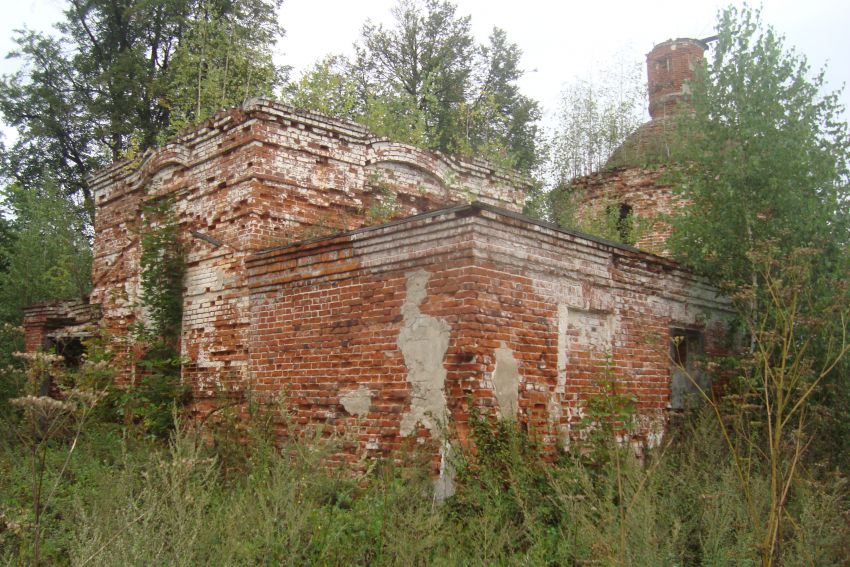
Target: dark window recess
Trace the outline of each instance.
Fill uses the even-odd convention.
[[[671,383],[670,408],[676,410],[680,410],[694,407],[703,401],[702,391],[710,395],[711,387],[710,376],[700,368],[699,362],[704,353],[703,340],[703,333],[697,330],[675,328],[670,330],[671,340]]]
[[[621,203],[619,206],[619,210],[616,228],[621,240],[626,242],[630,239],[631,231],[633,208],[629,205],[625,203]]]
[[[80,337],[64,337],[62,338],[49,338],[45,339],[43,346],[46,351],[54,353],[63,357],[65,366],[69,369],[76,370],[81,366],[86,349]],[[54,395],[57,391],[57,386],[53,381],[49,373],[48,373],[39,385],[39,395],[45,396],[50,395]]]
[[[65,365],[70,369],[78,369],[81,365],[83,356],[86,351],[81,339],[77,337],[64,338],[54,339],[53,343],[56,353],[64,358]]]

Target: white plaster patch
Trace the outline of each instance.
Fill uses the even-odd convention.
[[[445,440],[440,449],[441,462],[439,476],[435,481],[434,490],[434,498],[436,502],[440,503],[455,493],[455,480],[457,472],[452,459],[452,447],[448,440]]]
[[[567,320],[571,333],[567,341],[569,346],[578,346],[601,352],[607,353],[611,351],[614,326],[611,314],[572,309],[568,311]]]
[[[403,322],[397,341],[398,346],[402,353],[408,370],[407,379],[412,388],[410,409],[401,417],[400,434],[406,436],[414,432],[417,422],[421,424],[434,434],[445,423],[447,406],[445,394],[446,371],[443,365],[443,360],[448,347],[450,327],[445,321],[421,313],[420,306],[427,296],[426,288],[430,274],[423,269],[407,274],[406,297],[401,309]]]
[[[494,392],[502,418],[516,419],[518,410],[518,390],[520,381],[519,362],[514,358],[513,353],[502,341],[500,347],[495,352],[495,366],[493,374]]]
[[[557,380],[555,392],[561,394],[565,393],[567,370],[567,347],[569,323],[569,308],[563,303],[559,303],[557,307],[558,326],[557,349]]]
[[[360,385],[358,389],[350,391],[340,396],[340,403],[348,414],[363,418],[368,414],[371,403],[372,395],[371,391],[364,385]]]

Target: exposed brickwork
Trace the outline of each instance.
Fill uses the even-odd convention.
[[[681,38],[664,42],[655,46],[651,52],[647,54],[647,62],[649,105],[650,116],[654,119],[672,116],[688,94],[687,81],[693,79],[696,66],[700,64],[704,59],[703,55],[707,47],[703,41],[686,38]]]
[[[462,160],[375,138],[357,124],[336,120],[258,99],[241,108],[221,114],[200,128],[143,157],[140,163],[120,163],[92,178],[97,208],[92,301],[103,305],[105,327],[119,337],[138,319],[141,210],[143,203],[168,194],[175,198],[175,212],[189,250],[183,334],[184,353],[192,362],[184,369],[197,395],[208,396],[233,390],[247,379],[248,297],[244,283],[244,260],[253,250],[346,230],[391,217],[407,216],[473,198],[519,211],[529,183],[518,176],[496,171],[482,161]],[[388,190],[395,196],[389,204],[379,205]]]
[[[257,254],[248,263],[252,311],[250,340],[252,388],[270,396],[286,391],[293,417],[300,424],[329,422],[357,435],[350,458],[363,451],[383,455],[402,444],[402,415],[413,403],[407,367],[396,342],[402,329],[407,278],[423,269],[429,276],[421,313],[446,323],[451,331],[444,359],[446,400],[453,424],[463,438],[468,420],[469,401],[492,415],[498,406],[493,381],[497,349],[507,348],[518,363],[518,419],[542,436],[548,448],[568,441],[588,396],[598,392],[599,377],[608,363],[625,391],[635,393],[644,422],[640,436],[659,436],[670,397],[670,328],[700,329],[705,332],[707,352],[719,352],[728,305],[713,289],[659,257],[609,245],[480,206],[467,206],[308,244],[295,245]],[[365,386],[371,399],[366,415],[348,415],[340,399],[349,392]],[[422,429],[417,436],[423,440],[431,435]]]
[[[596,393],[599,375],[609,365],[624,390],[636,394],[643,422],[637,437],[656,439],[671,395],[669,355],[671,328],[703,332],[707,351],[717,351],[729,305],[716,292],[666,259],[534,222],[518,215],[528,185],[522,178],[497,172],[482,162],[459,160],[371,137],[362,127],[255,100],[212,121],[134,163],[118,164],[93,178],[97,208],[92,301],[102,306],[104,327],[114,335],[116,350],[131,349],[127,326],[144,318],[139,302],[139,262],[143,204],[167,195],[174,199],[174,212],[188,252],[182,336],[183,378],[192,386],[196,410],[223,396],[250,396],[268,401],[284,397],[293,425],[326,424],[352,436],[336,458],[353,461],[364,454],[386,455],[406,443],[435,441],[449,425],[465,439],[471,404],[491,416],[514,417],[539,435],[548,449],[570,442],[589,396]],[[610,190],[648,209],[664,210],[664,195],[647,193],[658,171],[611,173],[589,182],[592,192]],[[28,315],[28,347],[40,348],[49,316],[35,309]],[[438,468],[446,446],[433,453]],[[363,224],[399,217],[387,223],[363,228]],[[119,380],[131,383],[130,364]]]
[[[626,204],[632,208],[632,212],[638,220],[639,238],[635,245],[640,249],[664,256],[669,256],[667,241],[671,234],[671,227],[663,219],[665,215],[670,215],[677,207],[677,198],[673,195],[671,186],[664,181],[665,167],[660,166],[653,168],[639,168],[635,167],[610,169],[577,179],[572,182],[572,189],[579,198],[577,216],[580,220],[585,215],[600,215],[605,213],[600,207],[621,204]]]

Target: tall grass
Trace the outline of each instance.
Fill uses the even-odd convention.
[[[759,561],[758,531],[751,526],[726,446],[711,415],[696,416],[672,429],[664,446],[647,452],[643,462],[613,443],[594,460],[565,454],[552,458],[543,456],[532,439],[510,423],[491,424],[483,420],[475,430],[476,453],[460,451],[455,455],[457,493],[440,506],[434,504],[426,457],[408,453],[377,462],[362,474],[323,465],[339,441],[320,433],[276,445],[261,425],[251,425],[238,436],[213,443],[190,428],[179,427],[167,445],[138,440],[115,426],[96,425],[83,435],[54,500],[44,512],[42,555],[50,564],[89,565],[756,565]],[[790,502],[796,522],[783,539],[781,562],[788,565],[847,565],[845,543],[849,539],[846,484],[838,477],[802,475]],[[6,442],[0,460],[0,556],[7,565],[27,562],[32,528],[25,501],[28,472],[19,446]],[[754,501],[765,511],[769,503],[769,476],[755,469]],[[65,450],[57,441],[47,459],[60,460]],[[613,465],[612,452],[618,452],[619,474]]]

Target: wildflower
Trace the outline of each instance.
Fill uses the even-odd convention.
[[[76,410],[76,404],[68,401],[62,401],[46,396],[36,396],[28,395],[23,397],[14,398],[10,400],[10,404],[35,413],[41,413],[45,415],[63,412],[72,412]]]
[[[31,363],[42,362],[52,364],[57,364],[65,361],[62,356],[43,352],[15,352],[12,356]]]

